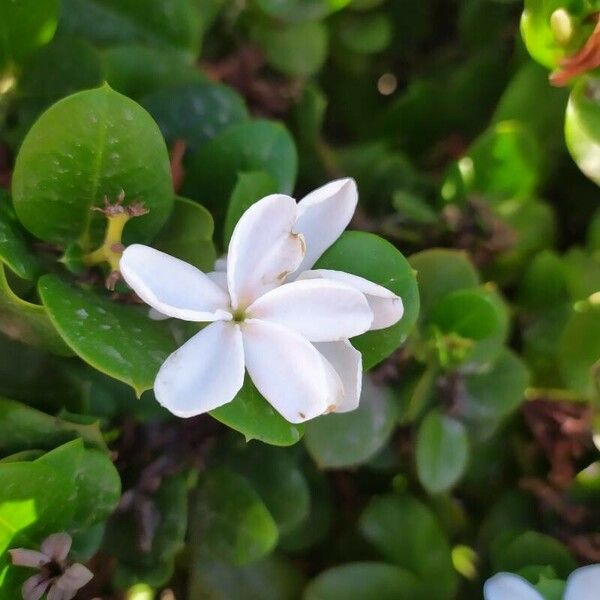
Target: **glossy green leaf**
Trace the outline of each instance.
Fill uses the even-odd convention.
[[[18,277],[29,280],[34,279],[39,271],[39,265],[35,256],[28,247],[25,237],[10,205],[8,194],[3,193],[0,189],[0,260],[4,262]]]
[[[3,1],[0,5],[0,38],[3,42],[0,46],[0,76],[6,70],[22,63],[24,59],[39,47],[49,42],[52,38],[56,29],[60,8],[60,0],[22,0],[18,1]]]
[[[382,12],[374,12],[364,15],[359,15],[348,13],[341,16],[336,23],[335,30],[339,40],[347,50],[361,54],[374,54],[385,50],[391,42],[393,37],[393,22],[389,16]]]
[[[247,441],[254,439],[277,446],[289,446],[298,442],[302,436],[304,429],[303,425],[295,425],[288,422],[271,407],[247,377],[242,388],[233,401],[210,412],[213,417],[244,435]]]
[[[382,330],[368,332],[352,339],[352,344],[362,353],[364,370],[368,370],[386,358],[404,342],[416,323],[419,312],[419,295],[415,273],[407,261],[397,249],[384,239],[369,233],[354,231],[349,231],[344,233],[324,254],[316,263],[315,268],[339,270],[357,275],[390,289],[402,299],[404,306],[404,315],[397,324]]]
[[[197,492],[196,499],[192,509],[194,522],[193,526],[194,534],[200,541],[207,556],[223,560],[236,565],[245,565],[256,561],[263,557],[275,546],[278,536],[277,527],[271,515],[248,481],[243,477],[227,470],[210,470],[204,475]]]
[[[482,373],[477,373],[466,376],[464,381],[465,395],[465,404],[462,410],[465,419],[473,434],[483,439],[489,437],[511,413],[515,412],[524,400],[526,390],[529,380],[529,372],[523,361],[512,351],[504,349],[490,370]]]
[[[48,535],[64,530],[71,518],[74,508],[73,502],[69,502],[74,493],[74,483],[60,472],[50,466],[34,462],[0,463],[0,591],[5,598],[18,598],[20,594],[20,587],[24,580],[32,574],[31,570],[10,566],[8,549],[21,547],[38,550],[41,543]]]
[[[320,70],[326,58],[328,42],[328,31],[322,22],[316,21],[311,21],[291,24],[283,26],[279,23],[270,23],[266,21],[257,23],[252,32],[252,38],[262,49],[269,64],[276,69],[287,75],[294,77],[306,77],[314,74]]]
[[[116,507],[120,498],[121,486],[119,474],[107,454],[94,450],[85,449],[81,439],[77,439],[60,446],[44,455],[36,461],[51,466],[75,483],[73,499],[74,512],[70,529],[74,528],[80,530],[88,528],[107,519]]]
[[[106,445],[98,424],[84,424],[73,422],[59,416],[52,416],[24,404],[4,398],[0,398],[0,454],[8,454],[28,449],[50,449],[73,439],[80,438],[89,446],[107,451]]]
[[[169,159],[164,141],[158,128],[149,115],[133,101],[105,86],[101,88],[77,93],[60,101],[43,114],[30,130],[22,145],[16,160],[12,183],[13,200],[18,218],[26,228],[39,238],[53,243],[66,244],[73,241],[90,242],[104,228],[105,218],[101,213],[92,211],[92,207],[102,206],[104,195],[114,201],[121,191],[125,191],[125,203],[143,201],[149,213],[132,220],[126,227],[126,238],[137,241],[147,241],[164,225],[172,209],[173,197]]]
[[[214,229],[214,223],[211,215],[202,205],[182,197],[176,197],[173,211],[169,219],[159,234],[153,241],[152,245],[158,249],[193,265],[206,272],[212,270],[216,257],[216,252],[212,240]]]
[[[63,0],[63,8],[61,22],[61,30],[87,38],[102,45],[137,42],[152,46],[162,46],[173,47],[197,53],[200,42],[200,26],[199,17],[189,0],[147,0],[141,4],[135,0]]]
[[[433,409],[425,418],[419,428],[416,441],[416,460],[417,474],[421,483],[430,493],[435,494],[446,491],[454,486],[461,478],[466,468],[469,455],[469,445],[466,431],[462,423]]]
[[[600,305],[590,302],[582,304],[572,315],[568,321],[559,342],[558,362],[561,374],[568,387],[585,398],[592,398],[600,394],[600,373],[599,369],[600,349]]]
[[[579,82],[573,90],[570,96],[567,108],[565,124],[565,139],[571,155],[583,173],[600,186],[600,167],[598,163],[598,157],[600,153],[600,78],[594,78],[590,77]]]
[[[304,439],[307,449],[320,468],[343,468],[363,464],[377,454],[390,438],[395,427],[399,412],[397,404],[387,390],[376,387],[367,377],[364,377],[360,405],[356,410],[347,413],[326,415],[307,422]]]
[[[421,318],[425,318],[434,304],[446,295],[457,290],[476,288],[479,284],[479,275],[465,252],[454,250],[433,248],[414,254],[409,259],[410,265],[415,269],[418,283],[421,306]]]
[[[449,600],[453,598],[458,581],[457,575],[452,566],[450,547],[447,539],[435,517],[423,504],[409,495],[389,495],[372,498],[360,519],[360,529],[363,534],[375,547],[383,557],[417,576],[423,584],[424,596],[431,600]]]
[[[297,156],[294,143],[287,130],[279,123],[263,120],[252,120],[229,126],[215,138],[203,145],[199,152],[191,157],[187,164],[187,174],[183,189],[184,194],[200,201],[208,207],[217,221],[224,217],[228,200],[235,185],[239,172],[260,170],[265,171],[276,180],[279,193],[291,193],[294,186],[297,169]]]
[[[578,247],[571,247],[563,257],[563,267],[566,280],[566,286],[571,300],[575,302],[586,300],[600,290],[600,254],[588,253],[584,250]]]
[[[132,386],[138,394],[152,387],[157,371],[170,353],[177,348],[167,323],[163,321],[153,321],[148,318],[146,308],[120,304],[98,294],[69,284],[54,275],[45,275],[39,281],[39,292],[50,319],[65,341],[78,356],[96,369]]]
[[[51,321],[46,310],[43,306],[25,301],[17,296],[10,287],[6,277],[4,265],[0,262],[0,331],[8,337],[15,339],[32,346],[43,349],[60,356],[69,356],[73,354],[64,342]]]
[[[444,337],[437,346],[439,358],[443,366],[462,364],[466,366],[481,366],[490,365],[498,356],[508,336],[509,320],[507,308],[497,293],[481,288],[469,290],[458,290],[443,297],[433,307],[427,324],[436,336],[439,332]]]
[[[250,598],[254,600],[298,600],[303,586],[303,579],[299,569],[291,563],[275,556],[269,557],[246,566],[240,567],[209,557],[203,557],[193,561],[189,587],[189,598],[202,598],[207,595],[214,600],[246,600]]]
[[[148,46],[141,44],[119,44],[105,49],[102,54],[104,60],[106,72],[106,80],[112,88],[121,93],[137,100],[166,87],[205,81],[205,76],[196,68],[193,58],[187,52],[174,48],[168,48]]]
[[[277,191],[277,183],[271,175],[264,171],[251,171],[247,172],[240,172],[235,186],[232,191],[228,206],[224,224],[223,243],[224,247],[228,247],[231,236],[236,225],[243,213],[253,204],[264,197]]]
[[[345,600],[351,598],[355,600],[413,600],[419,596],[421,589],[418,579],[409,571],[391,564],[372,562],[359,562],[334,567],[318,575],[308,586],[303,596],[304,600]]]
[[[168,143],[181,139],[186,142],[186,149],[190,152],[195,152],[207,141],[213,138],[229,125],[247,119],[248,113],[242,98],[229,87],[209,82],[195,82],[164,87],[143,98],[141,103],[155,119]]]
[[[335,11],[340,10],[352,0],[254,0],[255,4],[267,15],[289,22],[313,20],[320,19]]]

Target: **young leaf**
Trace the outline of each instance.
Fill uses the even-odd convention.
[[[177,348],[166,322],[149,320],[147,309],[117,303],[97,294],[69,284],[54,275],[44,275],[39,282],[39,294],[52,322],[70,348],[82,359],[96,369],[132,386],[138,394],[152,387],[159,368],[170,353]]]
[[[25,238],[9,204],[9,199],[7,194],[0,190],[0,261],[2,261],[19,277],[23,279],[30,280],[34,279],[39,271],[39,265],[35,256],[28,248]]]
[[[151,239],[165,223],[174,205],[168,153],[160,131],[150,116],[138,104],[105,86],[97,89],[77,93],[62,100],[46,111],[33,126],[24,140],[16,160],[12,183],[13,200],[18,218],[27,229],[42,240],[65,245],[78,240],[89,246],[104,228],[105,217],[91,208],[101,206],[105,196],[114,201],[121,192],[125,191],[125,204],[142,201],[149,213],[131,221],[126,228],[126,238],[142,242]]]

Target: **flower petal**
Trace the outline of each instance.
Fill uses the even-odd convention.
[[[46,600],[71,600],[75,596],[77,592],[73,592],[60,589],[56,585],[52,585],[49,590],[47,596]]]
[[[299,333],[311,341],[336,341],[362,334],[370,328],[373,315],[364,295],[357,290],[343,283],[322,279],[307,279],[286,284],[267,293],[252,304],[247,311],[248,318],[256,318],[281,324]]]
[[[266,197],[251,206],[242,216],[236,226],[232,235],[227,256],[227,275],[233,308],[246,308],[256,299],[268,291],[282,284],[289,273],[297,269],[304,255],[305,247],[302,236],[292,232],[297,214],[297,206],[294,199],[285,195],[275,194]]]
[[[365,295],[374,316],[373,322],[370,329],[375,330],[386,328],[396,323],[402,318],[404,311],[403,304],[401,298],[386,288],[361,277],[340,271],[321,269],[315,270],[305,271],[298,276],[298,280],[322,278],[341,282],[353,287],[361,292]]]
[[[255,319],[248,319],[242,324],[242,328],[246,366],[252,380],[259,391],[274,408],[290,423],[300,423],[325,413],[336,400],[335,396],[340,393],[341,382],[336,386],[332,385],[335,379],[335,375],[315,347],[303,337],[295,332],[279,324]]]
[[[120,270],[126,282],[146,303],[164,315],[190,321],[203,321],[226,320],[231,318],[228,295],[205,274],[195,267],[181,260],[147,246],[135,244],[126,248],[120,261]]]
[[[50,582],[45,575],[38,573],[27,579],[22,585],[21,590],[23,600],[39,600],[43,595],[48,587]]]
[[[303,198],[298,204],[298,217],[293,230],[303,235],[306,243],[306,253],[298,271],[301,272],[311,268],[329,246],[335,242],[350,222],[356,208],[358,200],[358,194],[356,184],[353,179],[347,178],[333,181],[315,190]]]
[[[597,600],[600,587],[600,563],[579,568],[572,572],[567,580],[564,595],[564,600]]]
[[[160,404],[177,416],[186,418],[210,411],[231,401],[242,386],[244,378],[244,353],[240,328],[237,324],[230,322],[218,321],[209,325],[190,339],[181,347],[169,356],[159,371],[154,384],[155,395]]]
[[[72,543],[72,539],[70,535],[65,532],[50,535],[41,543],[41,550],[43,554],[58,562],[65,560],[69,553]]]
[[[322,342],[313,344],[316,348],[332,366],[340,378],[343,385],[343,395],[338,401],[335,408],[335,412],[339,413],[352,411],[358,408],[359,404],[362,387],[362,354],[352,346],[348,340],[334,342]]]
[[[217,270],[207,273],[207,276],[216,284],[222,289],[226,292],[228,292],[228,288],[227,275],[225,270]]]
[[[33,568],[38,568],[51,561],[51,559],[46,555],[40,552],[32,550],[19,548],[8,550],[11,557],[12,564],[15,566],[19,566]]]
[[[78,590],[86,585],[92,579],[94,575],[88,568],[81,564],[75,563],[66,569],[62,576],[58,578],[53,587],[54,587],[65,592],[72,592],[73,597]]]
[[[521,577],[510,573],[499,573],[486,581],[484,587],[484,600],[544,600],[543,598],[528,581]]]

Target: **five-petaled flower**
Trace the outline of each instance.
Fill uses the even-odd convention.
[[[484,588],[484,600],[544,600],[544,596],[532,585],[522,577],[511,573],[498,573],[486,581]],[[573,571],[567,580],[562,600],[597,600],[600,587],[600,563],[580,568]]]
[[[24,600],[38,600],[47,592],[47,600],[71,600],[77,594],[78,590],[87,584],[93,577],[92,572],[80,563],[69,564],[67,559],[72,543],[71,537],[66,532],[49,535],[42,543],[39,551],[21,548],[9,550],[13,565],[38,569],[39,573],[32,576],[25,581],[22,587],[22,595]]]
[[[349,178],[332,182],[316,190],[297,203],[292,197],[279,194],[267,196],[253,205],[242,215],[231,237],[224,271],[205,274],[191,265],[147,246],[131,245],[124,252],[119,266],[126,283],[148,304],[164,315],[190,321],[211,322],[168,358],[156,377],[154,389],[158,401],[177,416],[188,417],[212,410],[231,401],[242,387],[246,370],[259,392],[288,422],[299,423],[331,411],[344,412],[357,408],[361,390],[362,356],[347,340],[368,330],[390,327],[403,316],[402,300],[387,289],[362,278],[343,272],[327,270],[310,270],[327,248],[339,237],[350,221],[358,200],[355,182]]]

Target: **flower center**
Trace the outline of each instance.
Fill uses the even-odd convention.
[[[233,311],[233,320],[235,323],[239,323],[243,322],[246,317],[245,309],[241,309],[239,308]]]

